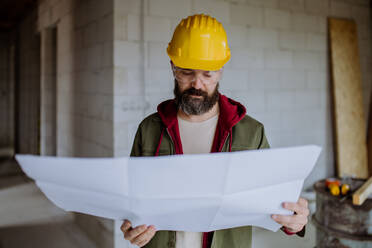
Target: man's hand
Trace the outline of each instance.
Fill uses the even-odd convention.
[[[151,225],[152,226],[141,225],[134,228],[132,228],[131,222],[127,220],[125,220],[121,226],[121,229],[124,235],[125,240],[130,240],[131,244],[141,247],[145,245],[152,239],[156,232],[156,231],[155,227]]]
[[[308,220],[308,216],[310,212],[308,208],[308,201],[303,198],[299,198],[298,202],[296,203],[285,202],[283,205],[284,208],[289,210],[294,211],[295,214],[290,216],[286,215],[272,215],[272,218],[278,223],[282,225],[290,232],[296,233],[302,230],[305,225],[307,224]]]

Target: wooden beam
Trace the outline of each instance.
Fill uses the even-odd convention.
[[[362,205],[363,203],[368,197],[372,192],[372,176],[368,181],[363,184],[353,195],[352,198],[354,206],[355,205]]]
[[[345,19],[329,18],[328,22],[331,54],[331,68],[334,115],[334,120],[335,130],[337,175],[340,177],[348,176],[360,178],[368,178],[368,173],[366,135],[366,124],[364,112],[360,63],[356,25],[354,21]]]
[[[369,115],[368,124],[367,141],[368,162],[368,166],[369,176],[370,178],[372,175],[372,100],[372,92],[371,90],[370,99]]]

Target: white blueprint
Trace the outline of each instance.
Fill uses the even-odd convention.
[[[153,225],[159,230],[169,230],[203,232],[240,226],[253,225],[276,231],[281,227],[270,218],[270,214],[293,214],[280,206],[282,202],[297,202],[304,182],[314,166],[322,149],[318,146],[310,145],[309,146],[224,153],[131,158],[127,157],[117,158],[71,158],[25,155],[16,155],[17,160],[27,175],[33,179],[47,197],[57,206],[67,211],[74,211],[112,219],[122,220],[127,219],[135,226],[142,224]]]

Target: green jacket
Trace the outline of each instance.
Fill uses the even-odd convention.
[[[211,152],[223,152],[247,150],[269,148],[268,142],[265,136],[263,124],[246,115],[245,107],[239,103],[220,94],[219,100],[220,112]],[[144,119],[139,126],[136,134],[131,153],[131,156],[152,156],[165,155],[182,154],[182,144],[180,139],[177,118],[177,109],[174,100],[169,100],[162,103],[158,106],[158,112],[151,115]],[[247,248],[251,247],[252,233],[251,225],[242,227],[214,231],[211,248]],[[158,231],[151,241],[144,247],[149,248],[175,248],[176,236],[176,231]]]

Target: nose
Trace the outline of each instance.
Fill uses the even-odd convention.
[[[195,78],[192,82],[192,86],[196,89],[201,89],[203,87],[203,83],[201,79],[196,75],[195,74]]]

